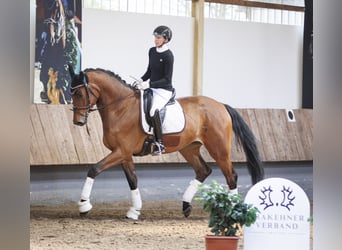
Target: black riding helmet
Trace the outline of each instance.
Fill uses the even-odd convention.
[[[162,26],[158,26],[153,32],[153,35],[163,36],[166,40],[166,43],[170,41],[172,37],[172,32],[170,28],[166,26],[160,25]]]

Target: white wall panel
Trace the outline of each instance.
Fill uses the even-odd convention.
[[[300,108],[301,104],[302,54],[302,27],[281,25],[230,21],[213,19],[205,19],[204,44],[204,84],[203,88],[204,94],[214,98],[238,108]]]
[[[302,27],[259,23],[240,22],[214,19],[205,19],[204,46],[203,95],[209,96],[238,108],[301,108],[302,65]],[[193,45],[193,19],[186,17],[155,15],[88,9],[83,9],[83,53],[82,68],[93,67],[100,67],[111,70],[120,75],[129,82],[133,82],[129,76],[140,77],[146,70],[148,59],[148,49],[154,45],[152,32],[155,27],[161,24],[169,25],[175,34],[169,46],[175,55],[174,74],[173,78],[178,97],[192,95]]]
[[[154,46],[154,38],[152,34],[155,27],[159,25],[167,25],[173,30],[173,37],[169,46],[175,56],[173,81],[178,97],[184,96],[188,96],[192,94],[192,85],[193,51],[192,47],[193,41],[193,20],[191,18],[157,15],[152,15],[111,11],[88,9],[83,9],[82,39],[83,53],[82,68],[92,67],[94,68],[99,67],[111,70],[118,74],[128,82],[133,82],[131,76],[138,78],[144,74],[147,68],[148,60],[148,51],[150,47]]]

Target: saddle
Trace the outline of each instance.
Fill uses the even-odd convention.
[[[151,128],[152,126],[150,112],[152,105],[153,95],[153,91],[149,88],[148,88],[144,90],[143,95],[143,110],[145,114],[145,117],[146,121]],[[161,110],[159,110],[161,121],[163,123],[165,116],[166,108],[168,105],[172,105],[176,103],[175,98],[176,92],[174,88],[172,90],[172,95],[170,99],[166,104]]]
[[[175,98],[175,91],[173,88],[172,96],[168,102],[160,111],[162,126],[163,135],[181,132],[185,126],[185,116],[182,108],[178,101]],[[141,125],[144,131],[147,135],[142,148],[141,152],[134,156],[141,156],[146,155],[151,153],[151,149],[154,142],[154,139],[150,115],[149,115],[152,104],[153,96],[153,90],[149,89],[141,90],[140,105],[141,121]]]

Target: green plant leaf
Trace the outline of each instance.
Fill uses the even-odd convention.
[[[199,185],[199,195],[194,198],[202,203],[203,203],[203,209],[209,213],[209,217],[208,226],[212,229],[210,231],[216,235],[225,235],[229,236],[236,235],[237,231],[245,225],[248,226],[252,225],[256,220],[259,210],[252,205],[244,203],[240,195],[236,194],[230,194],[228,189],[226,185],[220,185],[217,181],[213,180],[210,185],[204,184]]]

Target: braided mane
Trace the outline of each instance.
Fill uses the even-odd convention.
[[[117,74],[109,70],[107,70],[100,68],[95,68],[97,69],[92,68],[88,68],[84,70],[85,73],[90,72],[95,72],[97,71],[102,72],[110,76],[115,78],[117,80],[122,84],[127,87],[131,89],[135,89],[133,87],[124,80]]]

